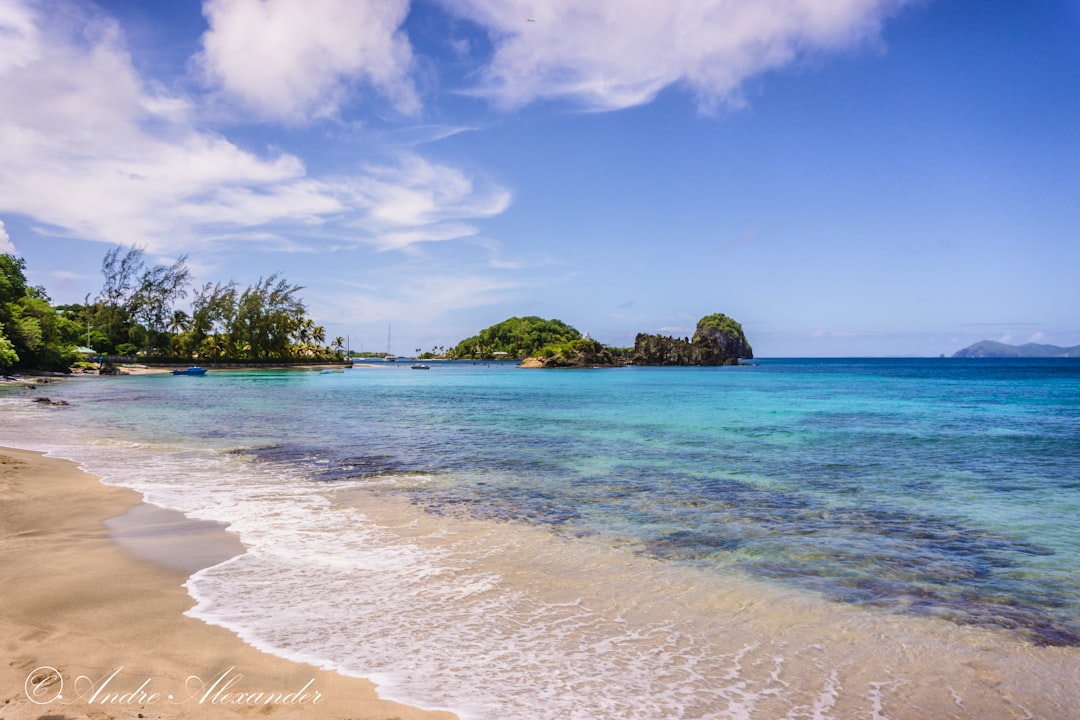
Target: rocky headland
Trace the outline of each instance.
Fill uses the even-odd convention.
[[[684,339],[642,333],[637,335],[631,359],[634,364],[656,366],[704,366],[737,365],[741,359],[753,358],[753,352],[740,324],[722,313],[704,317],[699,321],[693,337]]]
[[[753,352],[739,323],[724,314],[715,314],[701,318],[698,323],[693,338],[678,338],[641,333],[636,336],[634,348],[629,351],[607,347],[586,336],[575,340],[545,346],[521,362],[521,368],[582,368],[615,367],[630,364],[652,366],[708,366],[737,365],[741,359],[753,357]]]
[[[626,359],[615,351],[590,338],[584,338],[554,346],[547,346],[541,349],[536,356],[525,358],[519,365],[524,368],[584,368],[615,367],[625,365]]]

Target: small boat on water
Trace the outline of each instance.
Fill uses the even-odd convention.
[[[427,365],[422,363],[416,363],[411,365],[411,369],[418,370],[427,370],[431,368]]]
[[[172,375],[186,375],[199,376],[207,374],[207,369],[197,366],[192,366],[186,369],[177,369],[172,371]]]

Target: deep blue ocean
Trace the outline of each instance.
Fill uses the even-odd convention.
[[[720,608],[763,606],[753,622],[766,623],[770,601],[808,603],[824,616],[839,612],[866,636],[875,623],[901,623],[907,632],[999,639],[1031,652],[1075,652],[1080,635],[1080,360],[776,359],[739,367],[526,371],[507,363],[432,362],[427,372],[400,363],[329,373],[293,371],[212,371],[203,377],[75,378],[48,386],[47,395],[71,406],[43,407],[27,400],[46,391],[5,390],[2,409],[9,419],[0,443],[41,449],[78,460],[108,481],[141,489],[150,500],[228,524],[254,549],[215,579],[213,569],[192,578],[197,615],[234,629],[254,645],[381,680],[397,697],[430,707],[450,707],[466,717],[600,717],[690,717],[786,717],[761,708],[773,701],[763,658],[783,655],[794,673],[802,650],[762,650],[755,702],[733,703],[719,658],[764,647],[746,627],[733,648],[710,648],[696,628]],[[575,626],[559,643],[615,645],[630,623],[635,638],[692,635],[698,639],[664,651],[695,671],[659,689],[647,646],[593,673],[649,680],[648,700],[621,706],[598,686],[595,707],[580,698],[565,715],[535,715],[554,691],[529,687],[520,667],[501,681],[509,701],[496,689],[465,688],[472,695],[439,694],[451,652],[483,658],[509,645],[535,657],[535,674],[571,672],[543,665],[566,659],[566,648],[521,629],[554,611],[548,627]],[[404,645],[447,644],[422,652],[425,681],[396,664],[383,620],[396,612],[368,594],[401,592],[401,606],[445,617]],[[865,680],[878,691],[844,695],[834,671],[860,663],[859,654],[835,657],[807,698],[828,701],[824,717],[870,717],[872,708],[905,702],[881,689],[887,678]],[[343,624],[361,623],[352,641],[317,640],[300,620],[280,620],[302,587],[311,587]],[[280,586],[255,600],[241,586],[245,561],[279,564]],[[652,585],[687,593],[680,607],[650,611],[646,594],[623,607],[617,599]],[[745,583],[751,600],[715,600],[727,591],[703,592]],[[320,537],[325,574],[310,562],[304,543]],[[788,699],[790,718],[814,715],[797,700]],[[59,423],[68,430],[62,439],[42,430]],[[423,597],[444,580],[450,583],[438,598]],[[492,626],[465,629],[486,617]]]

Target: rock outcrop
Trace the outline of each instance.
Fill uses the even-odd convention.
[[[740,358],[753,358],[752,348],[746,339],[740,324],[723,314],[704,316],[698,323],[693,339],[684,339],[641,333],[636,336],[634,349],[631,357],[634,364],[664,366],[701,366],[738,365]]]
[[[98,372],[101,375],[118,375],[122,374],[119,368],[110,360],[106,360],[100,364]]]
[[[584,338],[553,346],[546,346],[535,356],[524,359],[519,366],[523,368],[582,368],[615,367],[625,364],[623,360],[616,357],[612,351],[595,340]]]
[[[54,401],[47,397],[37,397],[33,399],[33,402],[44,405],[59,406],[67,406],[70,404],[65,400],[60,400]]]

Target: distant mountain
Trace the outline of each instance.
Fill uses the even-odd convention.
[[[953,358],[1018,358],[1022,357],[1031,358],[1046,357],[1080,357],[1080,345],[1072,347],[1063,347],[1052,345],[1030,343],[1018,346],[1010,345],[994,341],[986,340],[976,343],[953,354]]]

